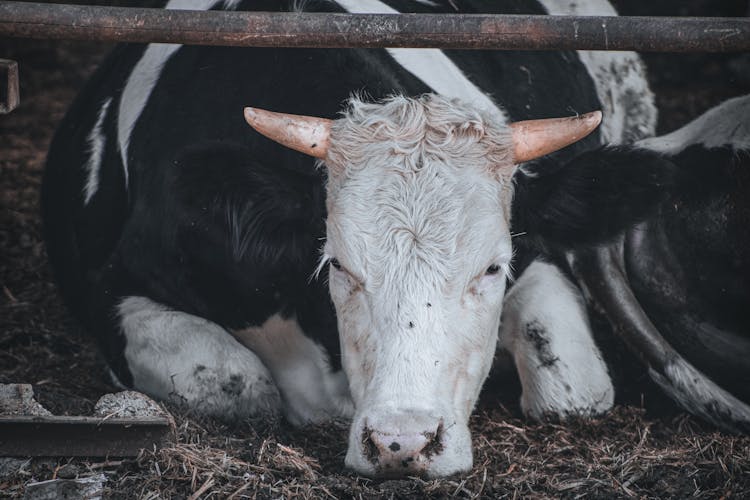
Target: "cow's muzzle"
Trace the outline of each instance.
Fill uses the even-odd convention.
[[[463,432],[449,432],[461,426],[452,423],[448,431],[444,418],[434,416],[429,413],[411,410],[392,412],[368,412],[368,416],[355,418],[350,436],[349,449],[345,461],[347,466],[364,475],[381,478],[389,478],[410,476],[441,477],[470,469],[472,464],[470,437],[467,429]]]

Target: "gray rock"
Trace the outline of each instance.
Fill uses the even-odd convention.
[[[101,397],[96,404],[94,410],[94,416],[99,417],[119,418],[126,417],[164,417],[165,413],[158,404],[144,394],[134,391],[125,391],[117,393],[107,394]]]
[[[51,416],[52,414],[35,400],[32,386],[28,384],[0,384],[0,415],[5,416]]]

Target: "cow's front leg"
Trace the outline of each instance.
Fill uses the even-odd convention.
[[[223,328],[202,318],[168,308],[145,297],[128,297],[121,301],[118,308],[121,330],[126,340],[124,355],[133,381],[134,388],[159,399],[182,402],[202,413],[213,415],[225,419],[232,419],[278,412],[281,406],[279,393],[268,370],[256,355],[237,341]]]
[[[538,419],[547,415],[563,417],[574,415],[590,415],[605,412],[613,406],[614,389],[602,356],[592,337],[584,302],[579,292],[565,277],[556,266],[536,260],[524,272],[505,298],[500,333],[500,346],[510,352],[518,371],[522,387],[521,406],[526,415]]]
[[[333,374],[330,368],[327,354],[322,347],[306,336],[295,319],[273,315],[263,325],[232,332],[236,338],[260,357],[268,368],[280,391],[284,404],[284,414],[291,423],[297,425],[322,421],[338,417],[352,417],[353,407],[349,393],[348,382],[342,370]]]

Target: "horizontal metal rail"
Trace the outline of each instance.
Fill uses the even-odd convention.
[[[348,48],[363,47],[428,47],[446,49],[569,50],[624,50],[674,52],[725,52],[750,50],[750,18],[613,17],[464,14],[349,14],[195,11],[18,2],[0,2],[0,37],[88,40],[106,42],[151,42],[231,46]]]
[[[166,418],[150,417],[112,418],[49,416],[0,416],[0,457],[9,456],[53,456],[128,457],[137,456],[141,449],[152,449],[154,445],[159,445],[170,431],[169,423]]]

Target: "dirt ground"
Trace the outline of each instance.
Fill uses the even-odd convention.
[[[677,411],[655,416],[636,406],[620,406],[607,416],[593,420],[538,424],[522,419],[512,398],[486,398],[472,417],[476,466],[467,477],[430,481],[421,480],[371,481],[344,471],[342,467],[347,435],[345,422],[292,430],[284,421],[224,423],[197,417],[178,407],[168,407],[176,422],[166,446],[131,460],[36,459],[9,473],[0,473],[0,497],[22,497],[27,483],[56,477],[61,466],[69,464],[80,477],[101,473],[107,474],[106,495],[113,498],[185,498],[198,492],[200,498],[277,498],[281,497],[336,498],[465,498],[623,498],[750,498],[750,437],[728,435]],[[91,341],[83,335],[65,311],[48,268],[41,232],[38,197],[45,154],[53,131],[79,88],[109,48],[100,44],[0,39],[0,57],[19,61],[22,107],[0,120],[0,383],[32,383],[40,402],[57,415],[88,415],[99,395],[115,391]],[[670,131],[728,97],[750,93],[750,62],[747,55],[688,55],[656,54],[645,56],[661,114],[659,132]],[[623,14],[744,15],[748,8],[746,0],[716,2],[707,0],[648,2],[618,1]]]

